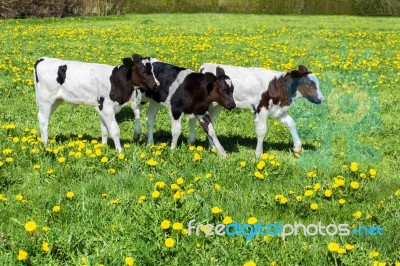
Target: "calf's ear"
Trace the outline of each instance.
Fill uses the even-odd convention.
[[[213,73],[209,72],[206,72],[205,74],[205,78],[208,84],[213,83],[216,81],[216,77]]]
[[[122,61],[125,67],[129,69],[132,68],[134,63],[133,62],[131,58],[123,58]]]
[[[309,72],[306,66],[302,65],[299,65],[298,69],[301,75],[306,74],[310,73]]]
[[[132,55],[133,61],[133,62],[137,63],[138,62],[142,59],[142,56],[138,54],[134,54]]]
[[[216,72],[216,76],[218,77],[222,75],[225,75],[225,73],[224,69],[218,66],[217,65]]]

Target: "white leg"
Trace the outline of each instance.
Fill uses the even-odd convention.
[[[107,105],[106,101],[103,104],[103,109],[100,113],[101,118],[113,140],[115,145],[115,148],[121,153],[122,149],[120,142],[120,132],[119,127],[115,118],[115,115],[114,110],[112,105]],[[104,141],[103,138],[102,141]]]
[[[260,111],[259,113],[255,113],[255,118],[254,123],[255,121],[255,127],[257,138],[256,157],[260,157],[262,155],[263,151],[263,143],[267,130],[267,122],[268,112],[267,110],[264,106]]]
[[[197,118],[195,117],[193,117],[189,119],[189,143],[190,145],[194,144],[195,140],[196,140],[195,131]]]
[[[285,112],[282,116],[279,117],[280,122],[281,122],[286,125],[289,129],[293,139],[294,145],[294,155],[297,157],[299,157],[301,153],[302,145],[302,144],[297,132],[295,123],[292,117]]]
[[[157,102],[153,101],[150,101],[149,106],[147,110],[146,117],[147,128],[148,136],[148,144],[153,144],[154,142],[153,136],[154,126],[155,121],[157,113],[160,107],[160,106]]]
[[[209,115],[211,123],[215,126],[215,123],[218,116],[222,110],[223,108],[224,107],[220,105],[216,105],[210,108],[209,109]],[[215,147],[215,146],[211,137],[209,136],[208,138],[210,147]]]
[[[182,114],[178,119],[174,119],[173,115],[171,113],[171,130],[172,136],[171,149],[172,149],[176,148],[179,136],[180,136],[181,132],[181,128],[182,128],[181,124]]]
[[[227,157],[227,155],[224,149],[220,143],[217,137],[213,126],[211,122],[211,120],[208,114],[206,113],[205,115],[201,115],[197,116],[203,129],[204,129],[213,142],[214,143],[219,155],[225,158]]]
[[[39,109],[37,117],[38,117],[39,125],[41,133],[42,142],[47,144],[48,138],[48,126],[51,114],[55,111],[62,101],[60,100],[56,100],[56,101],[51,104],[52,103],[47,103],[41,102],[39,105]]]
[[[142,105],[141,102],[141,94],[139,90],[135,90],[132,95],[131,102],[131,107],[133,110],[135,118],[135,128],[133,138],[135,141],[139,140],[141,134],[141,130],[140,117]]]
[[[102,144],[107,144],[108,137],[109,133],[107,127],[107,126],[103,118],[101,116],[100,121],[102,137]]]

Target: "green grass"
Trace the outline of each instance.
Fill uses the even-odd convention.
[[[379,261],[390,265],[400,261],[400,238],[397,227],[400,214],[400,198],[394,194],[400,189],[399,164],[399,105],[400,35],[398,31],[399,18],[363,18],[347,16],[292,16],[208,14],[154,14],[114,17],[53,19],[0,20],[0,140],[0,195],[0,265],[82,265],[85,257],[87,265],[122,265],[126,256],[133,256],[136,265],[241,265],[251,260],[262,266],[275,262],[279,265],[364,265]],[[138,144],[132,142],[133,114],[128,105],[117,116],[120,126],[125,158],[119,158],[110,139],[108,147],[98,148],[102,154],[91,159],[88,149],[95,153],[96,147],[92,140],[100,141],[100,125],[98,116],[92,107],[63,105],[52,115],[49,130],[55,140],[44,147],[37,139],[39,133],[32,69],[37,58],[44,56],[116,65],[133,53],[151,55],[170,63],[195,69],[207,61],[246,66],[259,66],[288,72],[302,63],[318,75],[327,102],[317,106],[302,100],[295,102],[288,112],[294,117],[305,151],[299,160],[291,154],[292,141],[288,130],[282,125],[269,121],[264,151],[275,158],[256,159],[254,155],[256,141],[252,113],[248,110],[224,111],[217,120],[216,129],[219,139],[228,152],[226,161],[209,151],[206,138],[199,128],[197,146],[205,147],[203,151],[190,150],[187,144],[188,126],[185,118],[179,147],[175,150],[169,150],[170,123],[166,110],[162,109],[158,115],[155,130],[156,146],[147,147],[144,134]],[[267,240],[259,236],[247,242],[244,237],[186,236],[179,231],[160,229],[163,219],[183,223],[184,229],[193,217],[200,223],[221,223],[226,215],[241,223],[247,223],[248,217],[255,217],[264,224],[281,221],[285,223],[345,223],[356,226],[377,224],[384,228],[384,236],[290,236],[284,241],[277,236]],[[334,241],[342,247],[346,244],[354,244],[354,250],[341,254],[328,251],[327,245]],[[179,200],[173,200],[174,191],[169,187],[180,177],[184,179],[179,191],[185,193]],[[262,173],[269,172],[263,181],[253,176],[260,160],[267,163]],[[32,236],[23,227],[29,220],[38,224],[38,233]],[[159,198],[152,199],[156,181],[166,182]],[[333,188],[333,178],[341,174],[345,181],[344,187]],[[322,187],[310,197],[304,197],[307,186],[313,190],[317,183]],[[28,252],[28,258],[20,263],[16,258],[20,249]],[[175,240],[174,248],[167,248],[163,243],[169,236]],[[289,201],[281,205],[274,197],[281,194]],[[50,250],[47,254],[40,249],[43,242],[49,242]],[[355,173],[348,169],[351,162],[358,162],[358,169]],[[154,168],[146,163],[151,157],[159,163]],[[211,211],[216,205],[224,210],[216,216]],[[323,195],[327,188],[334,192],[329,200]],[[361,186],[356,190],[350,187],[351,181],[357,181]],[[376,168],[377,174],[373,179],[368,172],[370,168]],[[84,142],[81,158],[74,156]],[[319,204],[316,212],[310,209],[311,202]],[[357,210],[363,213],[358,220],[352,216]],[[66,199],[67,191],[75,192],[74,198]],[[51,210],[56,204],[62,208],[57,214]],[[376,259],[369,256],[372,250],[380,253]],[[14,197],[21,193],[26,202],[19,201]],[[316,178],[307,177],[308,172],[316,172]],[[196,151],[201,157],[200,161],[193,160]],[[342,207],[338,202],[341,197],[347,201]],[[137,200],[143,195],[147,197],[141,204]],[[106,164],[99,161],[105,156],[109,159]],[[16,125],[15,129],[5,129],[10,124]],[[60,157],[67,159],[64,163],[57,162]],[[300,202],[295,199],[298,195],[304,196]],[[46,226],[50,229],[45,233],[41,226]],[[245,167],[240,166],[241,161],[247,162]]]

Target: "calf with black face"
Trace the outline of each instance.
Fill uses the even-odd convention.
[[[160,81],[160,85],[157,89],[134,94],[131,105],[134,110],[136,122],[134,138],[138,138],[141,132],[140,125],[140,111],[142,102],[150,102],[147,114],[148,144],[153,143],[153,133],[155,117],[161,105],[165,106],[169,109],[171,120],[172,141],[171,148],[175,148],[181,132],[181,121],[183,114],[185,114],[198,119],[202,127],[208,135],[213,141],[218,152],[221,156],[226,157],[226,153],[216,136],[208,111],[208,106],[213,102],[217,102],[222,106],[230,110],[236,107],[233,97],[233,88],[231,80],[225,73],[223,69],[218,67],[215,75],[211,73],[198,73],[188,69],[178,67],[161,62],[153,62],[155,77]]]

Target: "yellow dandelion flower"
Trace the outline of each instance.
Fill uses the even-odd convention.
[[[258,222],[258,219],[255,217],[250,217],[249,219],[248,217],[247,223],[253,225]]]
[[[23,195],[19,194],[15,196],[15,199],[19,201],[22,201],[24,199]]]
[[[258,166],[256,166],[258,170],[263,170],[266,165],[265,161],[261,161],[256,165]]]
[[[346,253],[346,249],[341,247],[341,249],[340,247],[337,251],[338,254],[345,254]]]
[[[376,171],[375,169],[371,168],[370,170],[369,168],[369,173],[371,176],[375,176],[377,172]]]
[[[172,229],[175,230],[182,230],[183,228],[183,224],[179,222],[174,222],[176,223],[173,223]]]
[[[354,181],[350,183],[351,188],[356,190],[357,189],[359,188],[359,183],[356,181]]]
[[[184,183],[184,179],[181,177],[177,179],[176,182],[178,185],[182,185]]]
[[[285,197],[283,197],[279,200],[280,202],[280,204],[285,205],[288,201],[289,200]]]
[[[121,154],[118,154],[118,158],[121,160],[125,159],[125,155],[123,153],[119,153]]]
[[[169,228],[170,228],[171,222],[168,220],[163,220],[160,225],[161,228],[165,230]]]
[[[175,242],[173,238],[166,238],[164,243],[166,247],[171,248],[174,246]]]
[[[19,250],[17,257],[17,260],[21,261],[25,261],[27,259],[28,255],[28,253],[24,250]]]
[[[200,154],[199,154],[196,152],[193,157],[193,161],[195,161],[195,162],[200,160],[201,158]]]
[[[205,149],[201,146],[197,146],[196,150],[198,151],[202,151]]]
[[[311,171],[307,173],[307,177],[311,178],[315,178],[316,177],[316,173],[312,171]]]
[[[319,206],[318,205],[317,203],[312,203],[310,206],[311,210],[315,211],[316,210],[317,210]]]
[[[261,180],[265,179],[264,175],[257,170],[257,171],[254,172],[254,176],[257,178]]]
[[[106,171],[110,174],[115,174],[116,173],[116,169],[112,168],[110,168]]]
[[[221,186],[217,183],[215,184],[214,185],[214,189],[216,190],[220,190],[221,188]]]
[[[125,263],[125,265],[129,266],[133,266],[134,265],[134,261],[133,257],[127,256],[129,257],[126,257],[124,261]]]
[[[24,226],[26,231],[30,233],[31,234],[36,234],[37,232],[37,224],[33,221],[28,221]]]
[[[296,200],[298,201],[302,201],[302,196],[298,195],[300,196],[296,196]]]
[[[213,207],[211,211],[212,211],[213,214],[218,214],[222,213],[223,210],[219,207],[215,206],[216,207]]]
[[[33,168],[36,169],[36,170],[41,168],[41,165],[39,164],[35,164]]]
[[[352,162],[350,166],[350,170],[353,172],[359,171],[358,170],[358,163],[356,162]]]
[[[107,163],[108,162],[108,158],[105,156],[101,158],[101,162],[103,163]]]
[[[46,226],[42,226],[42,228],[41,228],[43,232],[48,232],[49,230],[50,229]]]
[[[212,177],[212,174],[211,173],[207,173],[205,176],[206,179],[208,179]]]
[[[227,217],[224,217],[223,222],[222,220],[223,224],[227,225],[233,223],[233,219],[229,216],[225,216]]]
[[[256,266],[256,263],[253,261],[248,261],[244,263],[243,266]]]
[[[197,148],[194,146],[190,146],[189,149],[191,151],[193,151]]]
[[[304,194],[304,196],[311,196],[315,193],[311,190],[306,190]]]
[[[375,251],[371,251],[369,255],[370,257],[375,258],[379,256],[381,254],[379,252]]]
[[[353,213],[352,216],[356,219],[358,219],[362,217],[362,212],[361,211],[357,211]]]
[[[64,158],[66,157],[61,157],[56,160],[60,163],[64,163],[66,159]]]
[[[73,191],[68,191],[66,194],[66,198],[68,199],[72,199],[74,196],[75,195]]]
[[[244,161],[241,161],[240,164],[241,167],[244,167],[248,164]]]
[[[350,244],[346,244],[345,247],[346,250],[350,251],[354,250],[355,246],[355,245]]]
[[[161,189],[163,189],[165,187],[165,183],[161,181],[159,181],[155,183],[155,187]]]
[[[340,247],[339,244],[338,244],[334,242],[330,242],[329,244],[328,242],[328,250],[332,252],[337,252]]]
[[[49,247],[49,243],[47,242],[43,242],[42,245],[42,250],[44,253],[48,253],[50,249]]]
[[[156,198],[155,199],[159,197],[160,196],[160,192],[156,190],[152,192],[152,198]]]
[[[9,157],[8,157],[4,160],[8,163],[11,163],[15,160],[13,158]]]
[[[143,195],[138,198],[138,203],[141,203],[145,201],[146,200],[146,196]]]
[[[147,165],[151,166],[155,166],[159,163],[158,162],[151,158],[151,160],[150,158],[147,162],[146,161]]]
[[[180,188],[177,184],[173,183],[174,184],[170,184],[172,185],[170,186],[173,191],[176,191],[180,189]]]
[[[61,208],[59,205],[54,205],[56,206],[53,206],[52,210],[55,214],[56,213],[60,212]]]
[[[318,183],[317,182],[314,186],[314,190],[317,191],[321,188],[321,185]]]
[[[180,199],[182,197],[182,193],[180,191],[176,191],[173,195],[173,199],[176,200]]]
[[[332,190],[327,189],[326,191],[325,189],[324,195],[326,198],[330,198],[332,195]]]
[[[367,177],[368,176],[364,173],[360,173],[359,177],[360,175],[360,178],[364,178],[363,179]]]
[[[8,148],[7,148],[2,151],[4,155],[8,155],[12,153],[12,149]]]
[[[344,199],[339,199],[338,202],[340,205],[344,205],[346,202],[346,200]]]

